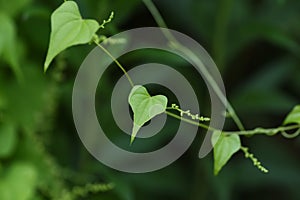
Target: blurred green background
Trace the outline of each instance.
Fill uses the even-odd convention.
[[[8,1],[0,0],[0,200],[84,199],[131,200],[138,199],[151,200],[155,199],[192,200],[210,199],[214,200],[281,199],[295,200],[300,199],[300,155],[300,139],[287,140],[278,135],[273,137],[261,136],[249,137],[242,140],[270,171],[267,175],[254,168],[250,160],[245,159],[242,153],[236,154],[224,168],[218,176],[213,176],[213,163],[212,154],[200,160],[197,156],[205,132],[201,130],[193,144],[183,156],[171,165],[159,171],[143,174],[129,174],[116,171],[101,164],[86,151],[77,134],[73,122],[71,104],[72,88],[78,68],[85,57],[94,46],[84,46],[72,47],[58,56],[46,74],[43,73],[43,64],[47,50],[50,32],[50,14],[64,1],[60,0],[18,0]],[[279,126],[287,113],[300,101],[300,0],[168,0],[154,1],[170,28],[180,31],[196,39],[211,55],[222,74],[228,97],[247,128]],[[84,18],[95,18],[101,22],[108,17],[111,11],[115,11],[115,19],[100,33],[109,36],[128,29],[147,26],[157,26],[153,18],[141,0],[77,0]],[[172,55],[155,51],[136,52],[120,59],[126,68],[150,61],[155,61],[173,66],[189,77],[193,87],[199,91],[199,100],[209,113],[209,100],[201,77],[197,77],[185,62]],[[97,110],[99,116],[107,116],[103,123],[113,139],[118,140],[118,134],[122,135],[114,123],[109,109],[111,93],[116,80],[123,75],[117,67],[111,67],[99,85],[102,94],[97,96]],[[179,122],[175,120],[167,124],[162,137],[151,142],[144,140],[137,140],[137,145],[155,146],[159,147],[171,139]],[[102,188],[89,191],[86,185],[90,183],[114,183],[114,188],[110,190],[108,185],[103,185]],[[166,91],[152,84],[150,90],[153,94]],[[230,119],[225,128],[236,130]],[[129,142],[129,137],[121,137],[120,144]],[[83,195],[75,197],[81,190]],[[107,190],[102,192],[92,191]]]

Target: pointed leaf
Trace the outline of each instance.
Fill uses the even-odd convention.
[[[235,153],[240,149],[241,145],[239,135],[236,134],[226,135],[223,134],[218,131],[217,131],[213,133],[212,139],[212,143],[215,144],[214,147],[214,174],[217,175],[222,168],[228,161],[234,153]]]
[[[294,107],[292,111],[288,114],[283,123],[283,125],[292,124],[290,123],[295,123],[300,124],[300,105],[298,105]]]
[[[66,1],[58,8],[54,11],[51,17],[51,31],[49,47],[45,63],[44,64],[44,70],[46,71],[54,57],[67,48],[75,45],[88,43],[92,40],[93,36],[99,28],[99,25],[97,21],[89,19],[86,20],[82,19],[80,12],[77,5],[74,1]]]
[[[166,110],[167,105],[167,101],[168,101],[166,97],[162,95],[159,95],[151,97],[147,91],[145,87],[138,85],[133,87],[129,96],[128,101],[133,111],[134,115],[134,121],[131,138],[131,145],[134,140],[136,136],[138,131],[146,122],[150,120],[154,117],[162,113]]]
[[[8,63],[18,78],[21,78],[21,72],[19,64],[19,58],[17,47],[16,27],[12,19],[6,15],[0,12],[0,25],[1,23],[0,30],[0,59],[3,59],[7,63]]]

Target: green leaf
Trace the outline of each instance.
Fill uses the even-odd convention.
[[[49,47],[45,63],[44,64],[44,70],[46,71],[54,57],[67,48],[76,45],[89,43],[99,28],[99,25],[97,21],[89,19],[84,20],[81,16],[80,12],[77,5],[74,1],[66,1],[58,8],[54,11],[51,17],[51,31]]]
[[[10,66],[18,78],[21,78],[22,74],[21,73],[19,64],[18,60],[17,41],[16,32],[16,28],[14,23],[12,19],[6,15],[0,12],[0,25],[1,23],[0,30],[0,57],[2,57],[5,62],[10,65]]]
[[[5,158],[11,155],[16,145],[17,139],[17,135],[16,130],[14,126],[10,124],[3,124],[0,128],[0,158]]]
[[[29,200],[33,198],[37,182],[37,173],[35,169],[32,165],[26,163],[20,162],[16,162],[18,163],[13,163],[11,167],[8,169],[3,178],[1,178],[0,185],[0,199],[3,200]]]
[[[164,95],[159,95],[151,97],[147,91],[145,87],[138,85],[133,87],[131,91],[129,96],[128,101],[133,111],[134,115],[134,120],[132,132],[131,137],[131,145],[134,140],[136,136],[138,131],[146,122],[150,120],[154,117],[164,112],[165,112],[167,105],[167,97],[163,96]]]
[[[23,63],[22,73],[24,82],[21,84],[15,81],[9,81],[9,79],[0,79],[0,89],[3,94],[4,99],[3,119],[7,121],[12,122],[17,125],[26,130],[35,131],[38,126],[38,118],[36,117],[43,109],[45,105],[51,104],[51,100],[53,97],[53,84],[44,77],[40,72],[38,68],[39,66],[38,64],[28,63]]]
[[[219,131],[217,131],[213,133],[212,140],[212,144],[214,144],[214,174],[217,175],[222,168],[228,161],[234,153],[235,153],[240,149],[241,145],[240,139],[239,135],[235,134],[225,135],[221,133],[221,135]]]
[[[288,114],[283,123],[283,125],[292,124],[290,123],[295,123],[300,124],[300,105],[298,105],[294,107],[292,111]]]

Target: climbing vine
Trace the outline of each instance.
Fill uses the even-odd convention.
[[[47,70],[52,60],[61,52],[71,46],[82,44],[95,44],[101,49],[113,60],[126,76],[132,88],[128,98],[128,102],[131,107],[134,114],[132,132],[130,142],[132,144],[140,128],[147,122],[159,114],[165,113],[170,116],[205,129],[213,131],[212,142],[214,146],[214,172],[216,176],[234,154],[239,151],[243,152],[246,158],[249,158],[260,171],[267,173],[268,169],[264,167],[260,161],[250,152],[248,147],[244,147],[241,143],[240,136],[263,134],[271,136],[281,133],[284,138],[294,138],[300,134],[300,106],[295,106],[293,110],[289,113],[283,121],[281,126],[274,128],[256,128],[252,130],[246,130],[230,103],[227,103],[227,111],[240,131],[229,131],[216,129],[205,124],[211,119],[208,117],[200,116],[197,113],[193,114],[190,110],[184,111],[177,104],[172,104],[168,107],[169,103],[167,97],[163,95],[150,96],[145,87],[140,85],[135,85],[131,78],[127,73],[125,69],[121,64],[106,48],[101,45],[101,42],[106,41],[106,36],[97,36],[97,32],[105,27],[114,17],[113,11],[108,19],[99,24],[96,20],[82,18],[77,4],[73,1],[65,1],[62,5],[53,12],[51,18],[51,30],[50,41],[47,55],[44,66],[44,70]],[[202,62],[193,54],[193,52],[177,41],[166,28],[163,32],[169,41],[170,47],[179,50],[196,63]],[[145,5],[147,6],[160,27],[167,28],[166,24],[151,0],[144,0]],[[210,84],[220,99],[224,99],[224,95],[220,91],[217,85],[208,73],[203,75],[208,78]],[[295,131],[291,134],[287,134],[291,131]],[[85,192],[79,192],[80,194]]]

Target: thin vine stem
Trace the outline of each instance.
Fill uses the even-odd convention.
[[[241,121],[237,115],[234,109],[228,101],[224,94],[222,92],[213,78],[204,66],[202,62],[193,52],[186,48],[178,42],[175,38],[168,30],[169,29],[162,29],[163,33],[169,41],[173,47],[180,51],[181,51],[187,55],[192,61],[198,64],[201,68],[202,72],[207,80],[214,90],[224,105],[226,106],[229,113],[231,117],[237,126],[241,131],[245,130],[245,129]],[[155,20],[158,25],[159,26],[163,28],[168,28],[165,22],[160,13],[156,7],[151,0],[143,0],[144,3],[149,10],[153,16]]]
[[[286,138],[292,138],[298,136],[300,133],[300,125],[294,125],[267,129],[263,128],[256,128],[252,130],[245,130],[240,120],[236,114],[234,110],[211,76],[207,70],[205,74],[206,74],[209,78],[210,76],[209,83],[213,86],[215,86],[214,89],[221,99],[222,101],[225,100],[224,104],[227,105],[227,109],[229,113],[233,119],[240,130],[241,131],[223,131],[212,127],[205,124],[194,121],[175,114],[169,111],[165,111],[166,114],[177,119],[181,120],[194,125],[198,126],[207,130],[223,132],[221,133],[228,135],[232,134],[243,135],[248,135],[263,134],[271,136],[281,132],[282,136]],[[128,80],[131,86],[134,87],[134,84],[131,78],[125,69],[117,59],[104,47],[99,43],[98,37],[94,38],[94,43],[106,53],[117,65],[123,72]],[[159,26],[167,28],[165,23],[159,12],[151,0],[143,0],[146,5],[147,6],[157,22]],[[181,50],[194,59],[197,58],[194,53],[180,44],[166,28],[163,34],[169,39],[171,43],[175,44],[175,46],[179,45],[181,48]],[[292,130],[299,129],[293,134],[287,134],[286,131]],[[112,13],[108,21],[110,21],[114,14]],[[168,109],[174,109],[173,107],[168,107]],[[201,60],[198,61],[202,64]],[[180,111],[176,109],[175,110]]]
[[[134,84],[131,78],[128,74],[124,67],[120,64],[120,63],[109,51],[96,41],[94,41],[96,45],[104,51],[117,65],[123,72],[128,80],[132,88],[133,86],[134,88]]]
[[[231,10],[233,5],[233,0],[219,0],[216,13],[214,29],[214,33],[212,37],[212,52],[215,58],[215,61],[220,70],[220,71],[224,71],[225,66],[224,62],[224,58],[226,50],[226,41],[227,37],[228,23],[230,19]]]
[[[300,127],[298,127],[298,129],[295,133],[291,134],[286,133],[286,131],[289,131],[287,130],[282,130],[281,133],[283,137],[290,139],[297,137],[300,133]],[[292,128],[291,130],[293,130]]]
[[[276,128],[256,128],[252,130],[238,131],[223,131],[224,134],[233,134],[244,135],[248,135],[263,134],[270,136],[272,136],[280,132],[281,132],[284,137],[288,138],[292,138],[298,136],[299,134],[297,130],[296,134],[283,134],[286,131],[294,130],[296,129],[300,129],[300,125],[291,125],[289,126],[280,126]]]
[[[166,114],[170,116],[175,118],[208,130],[221,132],[227,135],[233,134],[242,135],[248,135],[263,134],[271,136],[281,132],[282,136],[286,138],[294,138],[300,134],[300,125],[294,125],[282,127],[272,128],[267,129],[263,128],[256,128],[252,130],[245,130],[240,120],[236,114],[234,110],[211,76],[207,70],[203,66],[204,74],[208,78],[208,82],[212,85],[215,91],[226,106],[227,103],[227,109],[232,118],[240,130],[241,131],[225,131],[214,128],[205,124],[194,121],[183,117],[182,114],[188,112],[174,107],[168,107],[167,109],[180,111],[181,112],[180,116],[168,111],[165,111]],[[173,47],[180,47],[181,51],[186,53],[186,55],[190,56],[192,60],[194,59],[196,63],[200,63],[203,65],[201,61],[194,53],[185,47],[180,44],[170,32],[165,28],[163,32]],[[125,69],[117,59],[104,47],[100,44],[98,36],[92,41],[100,48],[112,59],[123,72],[127,78],[131,86],[134,87],[134,84],[131,78]],[[157,22],[159,26],[167,28],[167,26],[156,7],[151,0],[143,0],[146,5],[147,6]],[[110,22],[113,17],[113,11],[108,20],[104,20],[103,25],[108,22]],[[292,130],[299,129],[293,134],[287,134],[286,131]],[[208,118],[203,118],[206,122]],[[243,148],[240,149],[245,152]]]
[[[165,36],[169,41],[169,42],[173,42],[179,44],[175,37],[171,34],[169,30],[167,29],[168,27],[167,26],[159,11],[158,10],[151,0],[143,0],[144,3],[154,18],[159,27],[164,28],[166,28],[166,29],[162,29],[162,31]]]
[[[294,125],[281,127],[265,129],[266,128],[256,128],[252,130],[248,130],[232,131],[225,131],[218,129],[212,127],[205,124],[194,121],[190,119],[188,119],[168,111],[165,111],[166,114],[170,116],[196,126],[203,128],[207,130],[223,132],[221,133],[228,135],[232,134],[243,135],[248,135],[263,134],[271,136],[276,134],[281,131],[282,136],[286,138],[293,138],[299,135],[300,133],[300,129],[300,125]],[[94,40],[95,44],[105,52],[117,65],[123,72],[127,78],[131,86],[134,87],[134,84],[131,78],[128,74],[124,67],[121,64],[107,49],[97,42],[97,40]],[[287,134],[286,131],[293,130],[295,129],[299,129],[298,131],[297,131],[293,134]],[[169,107],[167,108],[171,110],[175,110],[180,111],[177,109],[172,108],[174,107]]]
[[[289,138],[295,137],[299,135],[300,129],[300,125],[294,125],[286,126],[282,127],[282,126],[275,128],[256,128],[252,130],[236,131],[225,131],[218,129],[212,127],[202,123],[197,122],[187,118],[180,116],[168,111],[165,111],[166,114],[172,117],[183,121],[188,123],[205,129],[208,130],[221,132],[226,135],[235,134],[239,135],[250,136],[258,134],[264,134],[270,136],[272,136],[280,132],[281,132],[284,137]],[[295,134],[291,134],[291,135],[288,134],[284,135],[285,131],[294,130],[296,129],[299,129]]]

